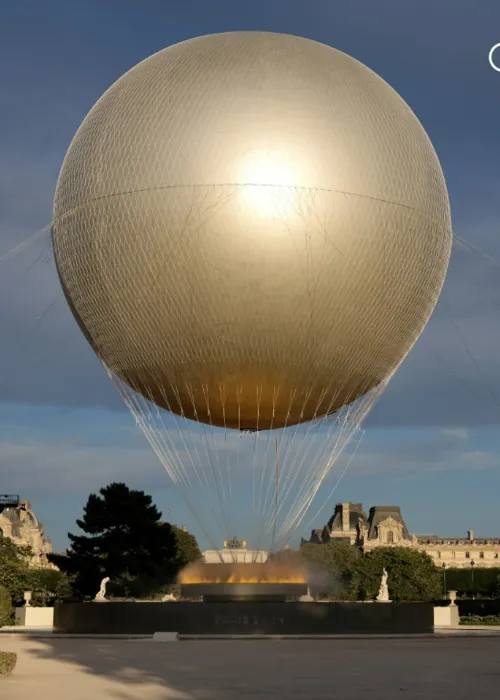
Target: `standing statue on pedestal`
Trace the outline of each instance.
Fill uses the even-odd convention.
[[[100,588],[94,599],[94,602],[103,602],[107,601],[106,594],[106,589],[107,583],[111,580],[109,579],[111,578],[107,577],[102,579],[100,586]]]
[[[384,567],[382,574],[381,582],[379,590],[377,597],[377,602],[391,602],[389,597],[388,582],[388,574],[386,569]]]

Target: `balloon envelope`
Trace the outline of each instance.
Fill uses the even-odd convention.
[[[80,127],[66,155],[58,183],[53,215],[53,241],[61,283],[73,312],[92,347],[114,374],[158,406],[208,424],[243,429],[279,428],[329,414],[367,392],[390,376],[413,346],[433,310],[443,284],[451,248],[451,226],[447,192],[439,161],[422,126],[404,101],[376,74],[344,53],[307,39],[270,33],[244,32],[198,37],[158,52],[125,74],[99,100]]]

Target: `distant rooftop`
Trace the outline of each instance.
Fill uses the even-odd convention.
[[[17,508],[20,503],[20,496],[11,494],[0,494],[0,513],[6,508]]]

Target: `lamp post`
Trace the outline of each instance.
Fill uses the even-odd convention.
[[[446,563],[444,562],[442,564],[443,574],[444,594],[445,599],[447,595],[446,573]]]
[[[471,567],[471,571],[472,591],[472,599],[475,600],[474,581],[474,571],[475,561],[473,560],[472,559],[470,563]]]

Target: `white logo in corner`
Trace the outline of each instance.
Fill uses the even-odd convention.
[[[500,43],[495,44],[490,50],[488,58],[489,60],[490,65],[495,71],[500,72],[500,65],[497,65],[494,61],[494,55],[498,48],[499,50],[500,48]],[[499,60],[498,58],[500,64],[500,50],[499,53]]]

